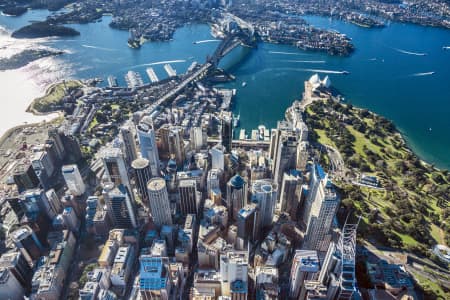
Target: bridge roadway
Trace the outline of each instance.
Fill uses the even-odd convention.
[[[212,69],[215,69],[218,65],[221,59],[235,48],[244,41],[245,37],[243,37],[242,32],[237,34],[230,34],[225,37],[218,46],[215,51],[212,57],[210,57],[204,65],[196,71],[194,71],[190,74],[188,73],[186,78],[176,87],[164,95],[154,103],[151,106],[149,110],[152,111],[157,107],[165,104],[165,102],[171,99],[183,90],[186,86],[192,82],[202,78],[204,76]],[[240,22],[245,25],[248,26],[246,23],[242,23],[243,21],[239,19]],[[252,35],[254,31],[251,31]]]
[[[232,147],[241,148],[249,148],[264,149],[268,149],[270,145],[270,141],[256,140],[232,140]],[[221,140],[219,139],[211,138],[207,138],[207,143],[211,145],[215,145],[221,142]]]

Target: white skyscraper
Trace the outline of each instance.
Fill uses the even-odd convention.
[[[149,181],[147,185],[149,200],[153,221],[159,228],[163,225],[172,225],[172,220],[170,206],[166,184],[165,180],[161,178],[154,178]]]
[[[231,299],[247,299],[248,277],[248,253],[245,251],[229,251],[220,255],[220,267],[222,296],[228,296],[233,298]]]
[[[277,199],[278,185],[269,179],[264,179],[260,180],[256,180],[252,185],[251,192],[251,198],[252,202],[256,204],[259,210],[259,228],[262,229],[271,226],[274,214],[275,207]]]
[[[310,194],[308,198],[311,201],[310,206],[307,224],[307,228],[304,245],[304,249],[316,250],[320,252],[327,252],[331,240],[331,236],[330,232],[333,220],[335,216],[339,203],[339,198],[331,184],[327,179],[327,177],[319,165],[315,165],[313,173],[316,173],[317,177],[312,177],[319,180],[311,182],[311,183]]]
[[[212,169],[217,169],[224,170],[224,155],[225,149],[221,144],[217,144],[219,145],[214,146],[210,151],[212,163]]]
[[[320,271],[318,255],[317,256],[317,251],[309,250],[296,250],[292,263],[290,278],[289,289],[289,297],[296,299],[298,298],[301,289],[305,280],[309,280],[313,279],[314,274]]]
[[[75,196],[79,196],[85,193],[86,188],[82,177],[77,166],[78,165],[72,164],[74,165],[66,165],[62,167],[62,173],[69,191]]]
[[[153,125],[153,123],[150,117],[144,117],[141,121],[137,127],[137,133],[140,146],[140,151],[143,158],[149,160],[151,172],[152,172],[152,176],[159,176],[159,157],[158,152],[155,135],[155,131]]]
[[[201,127],[193,127],[190,132],[190,136],[192,147],[193,149],[197,151],[201,149],[203,146],[204,142],[204,138],[203,131]]]

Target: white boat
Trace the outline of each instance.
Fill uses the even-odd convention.
[[[246,81],[242,82],[242,87],[244,87],[248,84],[245,82]]]

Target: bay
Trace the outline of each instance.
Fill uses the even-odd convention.
[[[450,168],[450,117],[450,51],[446,51],[441,47],[450,45],[450,30],[405,24],[393,23],[382,29],[367,29],[343,22],[320,17],[307,16],[307,21],[319,27],[337,30],[348,35],[357,47],[355,53],[349,57],[331,57],[323,53],[305,52],[290,46],[260,43],[257,49],[237,48],[220,64],[238,77],[236,81],[222,86],[238,89],[233,111],[241,116],[241,125],[248,133],[262,123],[270,128],[276,126],[276,122],[283,118],[285,109],[296,99],[301,99],[304,81],[317,72],[322,78],[327,75],[331,78],[332,84],[345,96],[346,100],[357,106],[367,108],[392,120],[403,134],[411,148],[422,158],[443,168]],[[124,76],[129,69],[140,72],[145,82],[149,81],[144,69],[151,65],[160,79],[167,77],[163,68],[164,62],[171,61],[172,66],[180,73],[185,72],[193,61],[204,62],[207,55],[214,51],[218,42],[193,43],[197,41],[211,39],[208,25],[195,24],[186,26],[177,30],[172,41],[147,43],[137,50],[129,48],[126,43],[128,32],[115,30],[108,26],[111,17],[104,16],[102,22],[78,25],[69,25],[82,33],[78,37],[29,40],[16,40],[9,37],[10,32],[25,25],[31,20],[42,20],[48,15],[48,11],[36,10],[15,18],[0,15],[0,25],[4,28],[0,35],[0,56],[9,55],[26,47],[46,47],[67,51],[63,56],[42,59],[18,70],[0,73],[0,85],[4,91],[2,101],[6,106],[0,113],[0,131],[22,123],[24,116],[17,110],[25,108],[35,96],[42,94],[48,84],[64,78],[84,78],[116,76],[120,84],[125,85]],[[8,80],[22,83],[22,88],[9,88]],[[21,98],[21,106],[12,100],[5,104],[5,99],[16,99]],[[349,75],[337,74],[341,71],[349,71]],[[4,121],[7,117],[13,121]]]

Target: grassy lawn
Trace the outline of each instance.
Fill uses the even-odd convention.
[[[66,91],[80,87],[83,85],[81,81],[77,80],[68,80],[70,81],[60,82],[52,85],[46,90],[46,94],[42,97],[37,98],[31,103],[30,109],[39,112],[47,112],[51,110],[51,106],[59,104],[66,94]]]
[[[317,129],[315,131],[319,137],[317,141],[323,145],[328,145],[334,147],[335,147],[335,145],[333,141],[327,136],[325,130]]]
[[[439,299],[446,300],[449,295],[444,292],[440,285],[435,282],[435,281],[425,277],[420,274],[416,272],[413,272],[414,277],[417,281],[419,285],[423,287],[424,289],[427,287],[435,292],[436,295],[438,295]]]

